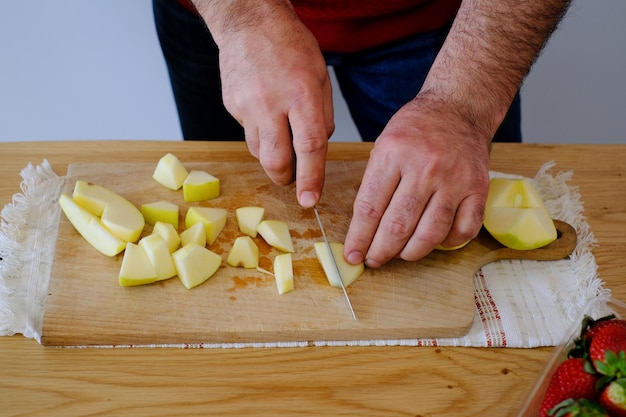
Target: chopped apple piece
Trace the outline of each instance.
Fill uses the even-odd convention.
[[[314,246],[317,258],[322,266],[324,271],[331,286],[341,288],[340,280],[343,280],[344,286],[347,287],[353,283],[364,271],[364,264],[360,263],[355,265],[348,263],[343,256],[344,244],[336,242],[329,242],[332,253],[332,256],[325,242],[316,242]],[[340,276],[337,275],[337,271],[334,266],[332,258],[334,258],[338,268]]]
[[[158,278],[157,274],[153,266],[145,252],[139,245],[129,242],[126,247],[119,274],[119,284],[122,286],[135,286],[147,284],[155,282]]]
[[[192,170],[189,173],[183,184],[183,194],[185,202],[196,202],[203,201],[215,198],[220,195],[220,183],[219,179],[204,171]]]
[[[168,279],[173,277],[177,274],[176,269],[166,242],[162,237],[157,234],[152,234],[143,238],[139,241],[139,245],[145,252],[157,275],[157,281]]]
[[[172,224],[163,222],[157,221],[154,226],[152,233],[161,236],[166,242],[169,252],[172,253],[179,248],[179,246],[181,243],[181,239],[177,231]]]
[[[153,175],[153,179],[160,184],[169,189],[175,191],[180,189],[188,175],[188,172],[184,166],[176,156],[170,153],[166,153],[158,162]]]
[[[185,220],[186,229],[201,221],[204,224],[206,233],[206,240],[208,244],[213,244],[225,226],[227,219],[227,211],[221,208],[205,207],[192,207],[188,209]]]
[[[263,220],[257,227],[258,232],[268,244],[284,252],[294,252],[294,248],[289,229],[287,223],[277,220]]]
[[[158,221],[172,224],[176,230],[178,229],[179,217],[179,207],[175,204],[165,201],[159,201],[150,203],[141,205],[141,212],[147,224],[153,225]]]
[[[115,236],[101,224],[99,218],[82,207],[77,204],[69,195],[62,193],[59,199],[59,203],[64,213],[70,222],[83,238],[97,250],[101,253],[107,256],[115,256],[124,250],[127,243]]]
[[[145,220],[139,209],[126,199],[120,195],[105,187],[95,184],[91,184],[82,180],[78,180],[75,185],[73,196],[75,202],[93,214],[99,217],[102,223],[112,234],[121,239],[130,242],[137,242],[145,225]]]
[[[257,229],[258,226],[263,219],[265,210],[263,207],[248,206],[246,207],[241,207],[236,209],[236,217],[240,231],[243,233],[252,237],[257,237],[258,232]]]
[[[195,243],[191,243],[173,252],[172,257],[177,270],[178,276],[183,285],[188,289],[198,286],[214,275],[221,265],[222,259],[219,255]]]
[[[274,275],[276,281],[278,292],[281,295],[291,291],[294,289],[294,285],[292,261],[292,257],[291,253],[286,253],[275,256],[273,265]]]
[[[468,240],[468,241],[460,245],[459,245],[452,247],[445,247],[439,244],[440,245],[437,245],[435,249],[444,251],[448,251],[457,250],[462,248],[466,246],[471,240]]]
[[[495,178],[491,180],[487,201],[485,205],[484,225],[487,231],[498,241],[505,246],[518,250],[532,250],[546,245],[557,239],[557,232],[553,221],[545,206],[544,202],[534,188],[531,182],[527,179]]]
[[[181,246],[185,246],[188,244],[193,242],[201,246],[206,246],[206,232],[204,224],[202,222],[198,222],[187,229],[180,234],[180,238]]]
[[[235,239],[233,246],[230,251],[226,263],[234,267],[257,268],[259,264],[259,249],[250,236],[243,236]]]

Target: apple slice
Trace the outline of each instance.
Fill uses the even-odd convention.
[[[186,229],[199,222],[204,223],[206,234],[206,239],[209,244],[213,244],[225,226],[227,219],[227,211],[221,208],[205,207],[192,207],[188,209],[185,220]]]
[[[277,220],[262,220],[257,227],[257,231],[268,244],[284,252],[294,252],[294,248],[289,229],[287,223]]]
[[[62,193],[59,198],[59,203],[64,213],[70,222],[83,238],[97,250],[101,253],[107,256],[115,256],[124,250],[126,246],[126,242],[115,236],[101,224],[99,218],[82,207],[77,204],[69,195]]]
[[[165,201],[159,201],[150,203],[141,205],[141,212],[147,224],[153,225],[159,221],[172,224],[176,230],[178,229],[179,217],[179,207],[175,204]]]
[[[236,238],[227,258],[227,264],[234,267],[257,268],[259,264],[259,249],[250,236],[242,236],[237,238]]]
[[[191,243],[173,252],[172,257],[177,270],[178,276],[183,285],[188,289],[198,286],[214,275],[221,265],[223,259],[219,255],[195,243]]]
[[[364,263],[353,265],[347,262],[343,256],[344,244],[336,242],[329,242],[332,253],[332,257],[327,246],[325,242],[316,242],[314,246],[317,258],[321,265],[331,286],[341,288],[340,280],[342,279],[345,287],[351,285],[364,271]],[[333,256],[341,276],[337,275],[337,271],[334,266],[332,259]]]
[[[118,194],[107,188],[96,184],[91,184],[82,180],[77,180],[75,186],[73,193],[73,198],[75,202],[93,214],[100,217],[101,222],[112,234],[121,239],[130,242],[137,242],[145,225],[145,220],[139,209],[126,199]]]
[[[257,229],[258,226],[263,219],[265,210],[263,207],[248,206],[246,207],[241,207],[236,209],[235,213],[239,228],[241,232],[254,238],[257,237],[258,232]]]
[[[180,234],[180,238],[181,246],[185,246],[188,244],[193,242],[201,246],[206,246],[206,232],[204,224],[202,222],[198,222],[185,230]]]
[[[505,246],[518,250],[532,250],[546,245],[557,239],[557,231],[553,221],[543,201],[529,180],[524,178],[520,179],[495,178],[491,180],[485,208],[484,220],[483,224],[488,232],[499,242]]]
[[[129,241],[127,244],[119,274],[119,284],[122,286],[135,286],[153,283],[158,279],[157,273],[145,252],[140,246]]]
[[[145,252],[157,275],[157,281],[168,279],[173,277],[177,274],[176,269],[166,242],[162,237],[157,234],[152,234],[143,238],[139,241],[139,245]]]
[[[219,179],[204,171],[192,170],[189,173],[183,184],[183,197],[186,202],[197,202],[209,200],[218,197],[220,194],[220,183]]]
[[[188,175],[188,172],[184,166],[176,156],[170,153],[166,153],[158,162],[152,177],[156,182],[169,189],[175,191],[180,189]]]
[[[292,257],[291,253],[286,253],[275,256],[273,264],[274,275],[276,282],[279,295],[281,295],[294,290],[294,285],[292,261]]]
[[[152,233],[161,236],[166,242],[169,252],[172,253],[177,250],[181,242],[181,239],[177,231],[172,224],[163,222],[157,221],[154,226]]]

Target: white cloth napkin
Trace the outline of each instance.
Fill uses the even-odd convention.
[[[317,346],[390,346],[394,345],[413,346],[533,347],[558,345],[591,300],[609,300],[610,294],[597,274],[597,266],[591,251],[595,241],[583,214],[583,207],[578,189],[567,184],[573,175],[571,171],[551,175],[554,162],[547,162],[531,180],[545,202],[552,217],[567,222],[577,230],[578,246],[568,259],[546,262],[519,260],[494,262],[482,268],[474,277],[476,313],[473,328],[462,338],[381,340],[361,340],[270,343],[196,344],[167,345],[167,347],[201,348],[278,347]],[[47,289],[53,260],[60,213],[58,198],[67,178],[55,174],[46,160],[39,166],[28,165],[22,172],[22,190],[0,213],[0,335],[20,334],[40,341]],[[514,177],[508,174],[492,172],[492,176]]]

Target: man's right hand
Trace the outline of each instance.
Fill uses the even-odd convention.
[[[326,64],[315,38],[299,19],[288,0],[222,2],[195,0],[196,7],[206,22],[220,50],[219,56],[224,106],[244,128],[246,141],[250,152],[257,158],[274,183],[286,185],[296,180],[297,200],[303,207],[311,207],[318,202],[323,188],[328,140],[334,129],[331,84]]]

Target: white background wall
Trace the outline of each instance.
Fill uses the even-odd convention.
[[[180,139],[181,135],[165,67],[154,29],[150,0],[0,0],[0,141],[29,141],[71,139]],[[622,0],[575,0],[566,18],[531,72],[522,90],[524,141],[534,143],[626,143],[626,2]],[[336,94],[337,130],[332,140],[358,140],[358,136],[341,99]]]

